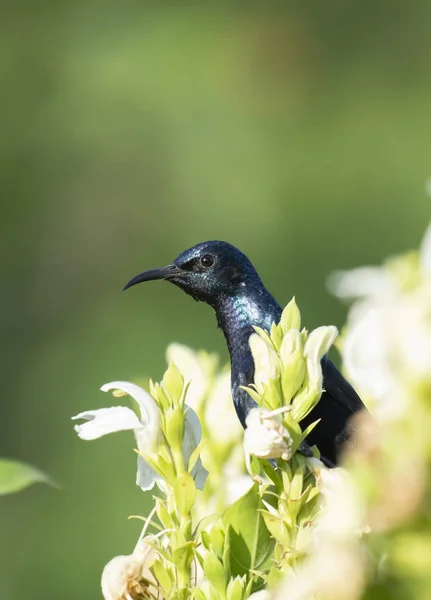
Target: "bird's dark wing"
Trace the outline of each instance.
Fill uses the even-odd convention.
[[[333,363],[325,355],[321,362],[322,371],[324,382],[323,386],[327,394],[330,395],[334,402],[338,403],[341,409],[343,409],[348,415],[352,415],[365,407],[362,401],[354,389],[350,384],[343,376]]]
[[[324,357],[321,363],[322,367],[324,392],[318,404],[301,423],[302,429],[319,419],[320,421],[307,438],[308,444],[317,446],[322,456],[336,465],[344,445],[352,445],[354,441],[354,432],[349,419],[356,413],[362,410],[366,410],[364,405],[358,395],[353,388],[345,379],[335,366],[328,358]]]

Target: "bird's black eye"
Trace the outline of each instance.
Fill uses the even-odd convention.
[[[211,267],[214,263],[215,261],[214,257],[210,254],[205,254],[207,255],[203,255],[200,260],[202,266],[206,268],[207,268]]]

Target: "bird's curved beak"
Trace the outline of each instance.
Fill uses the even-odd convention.
[[[133,278],[124,286],[123,291],[139,283],[143,282],[156,280],[163,279],[168,279],[182,274],[183,270],[175,265],[172,264],[165,267],[153,269],[144,272],[139,274]]]

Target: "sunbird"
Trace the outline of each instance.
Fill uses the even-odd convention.
[[[196,245],[184,251],[169,265],[140,273],[126,284],[124,290],[142,282],[157,280],[167,280],[180,288],[196,300],[206,303],[214,309],[218,324],[224,334],[230,355],[231,369],[231,390],[235,409],[242,426],[246,428],[246,418],[249,411],[257,405],[244,388],[254,382],[254,361],[249,345],[249,339],[256,326],[269,331],[273,322],[278,323],[282,313],[281,307],[264,285],[250,260],[239,250],[231,244],[221,241],[207,241]],[[354,432],[350,422],[351,417],[359,411],[366,410],[359,396],[331,361],[325,356],[321,362],[324,391],[317,405],[300,423],[303,429],[315,421],[319,422],[306,439],[308,446],[303,444],[299,450],[310,455],[309,446],[316,445],[326,465],[335,466],[339,461],[343,448],[354,443]]]

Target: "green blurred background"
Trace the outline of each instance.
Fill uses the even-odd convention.
[[[130,513],[146,514],[148,501],[136,486],[132,436],[126,433],[86,444],[75,437],[70,417],[82,410],[101,407],[112,400],[97,390],[103,382],[163,374],[165,348],[171,340],[227,354],[211,311],[167,284],[156,283],[121,294],[122,285],[139,271],[168,263],[183,249],[206,239],[224,239],[240,247],[253,261],[268,287],[283,304],[295,294],[307,325],[343,323],[345,311],[325,290],[325,277],[334,269],[381,261],[386,255],[417,246],[430,216],[430,199],[423,190],[431,168],[430,152],[431,62],[431,3],[418,0],[359,0],[193,3],[96,0],[69,2],[44,1],[3,3],[0,27],[1,116],[0,159],[1,192],[2,378],[0,429],[0,456],[26,460],[48,472],[62,487],[61,492],[39,485],[17,495],[0,498],[0,596],[1,600],[99,598],[99,572],[113,555],[131,552],[141,524],[125,519]]]

